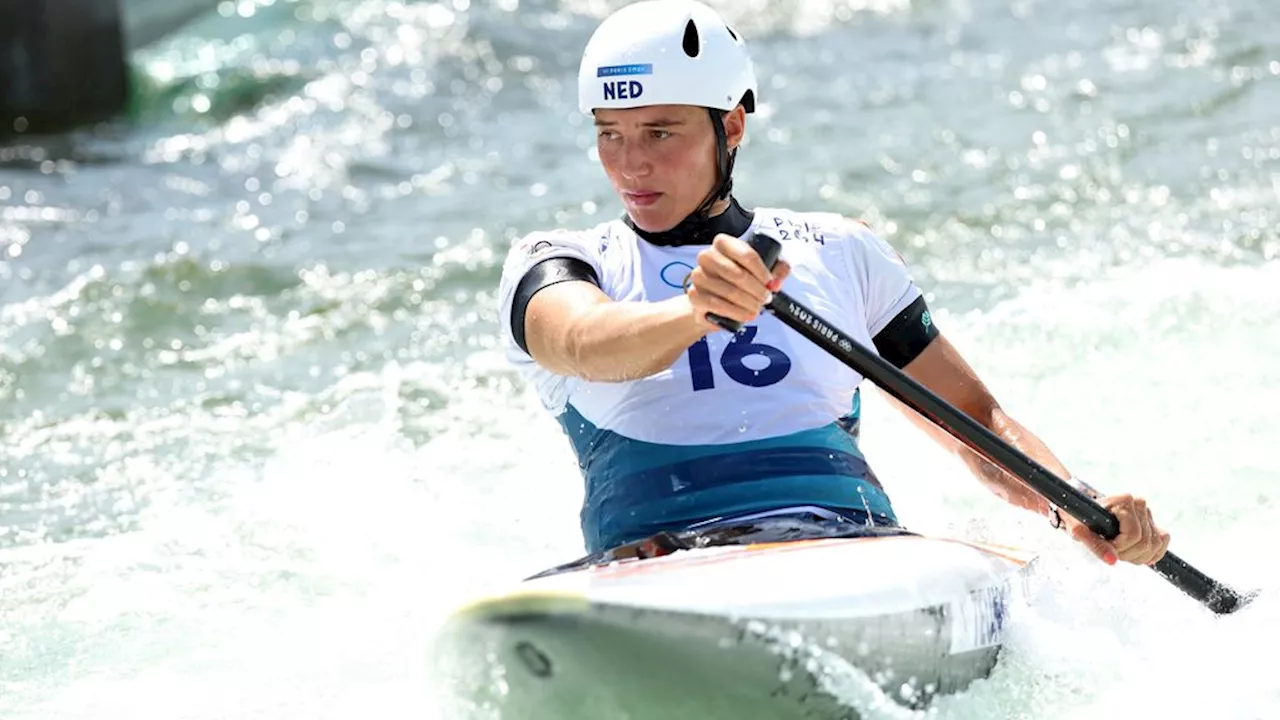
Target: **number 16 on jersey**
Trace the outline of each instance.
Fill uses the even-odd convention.
[[[787,376],[791,368],[791,360],[781,349],[767,344],[753,342],[759,330],[756,326],[744,326],[733,338],[721,354],[719,361],[721,367],[729,378],[740,384],[752,387],[765,387],[778,383]],[[715,381],[710,348],[705,336],[689,347],[688,354],[693,391],[712,389]],[[746,363],[747,358],[755,358],[750,364],[755,368]]]

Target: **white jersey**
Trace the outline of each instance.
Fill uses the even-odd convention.
[[[859,375],[766,312],[734,334],[717,331],[692,344],[669,368],[644,379],[621,382],[596,382],[559,375],[540,366],[515,342],[510,323],[515,292],[523,276],[537,263],[553,257],[577,258],[594,269],[603,292],[614,301],[662,301],[678,295],[703,246],[664,247],[642,240],[622,221],[611,221],[584,231],[536,232],[520,240],[509,253],[500,283],[501,338],[507,357],[535,387],[545,407],[558,419],[573,445],[587,484],[581,520],[588,549],[593,551],[711,518],[804,505],[832,508],[847,515],[896,522],[887,496],[873,476],[843,418],[855,414]],[[921,295],[899,254],[863,224],[834,214],[758,208],[744,238],[761,231],[779,240],[791,269],[784,291],[872,350],[873,337]]]
[[[538,232],[525,237],[512,248],[505,265],[501,285],[502,338],[507,356],[535,386],[547,410],[558,416],[569,403],[595,425],[641,441],[668,444],[714,444],[768,438],[825,425],[847,412],[861,376],[765,312],[736,335],[718,331],[697,342],[670,368],[644,379],[617,383],[595,382],[558,375],[543,368],[515,344],[509,323],[515,289],[523,275],[536,263],[555,256],[578,258],[594,268],[605,294],[617,301],[662,301],[682,292],[682,282],[703,246],[662,247],[643,241],[622,221],[612,221],[583,232]],[[759,207],[748,234],[760,230],[782,241],[782,257],[793,266],[784,291],[872,350],[872,337],[921,294],[897,252],[862,223],[828,213],[803,213]]]

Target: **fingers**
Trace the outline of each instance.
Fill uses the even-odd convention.
[[[711,247],[716,253],[731,261],[750,274],[763,286],[768,283],[771,278],[771,273],[765,266],[759,254],[746,242],[738,238],[723,233],[716,236]]]
[[[695,282],[688,292],[688,298],[695,311],[695,315],[709,328],[717,329],[720,327],[707,319],[707,314],[714,314],[741,323],[748,323],[755,319],[759,314],[761,306],[747,307],[730,302],[714,294],[703,290]]]
[[[1157,551],[1151,560],[1145,564],[1153,565],[1166,555],[1170,542],[1170,533],[1160,530],[1158,536],[1160,540],[1160,545]]]
[[[1134,547],[1130,561],[1136,564],[1151,565],[1158,561],[1164,555],[1167,550],[1169,539],[1169,534],[1159,529],[1150,510],[1142,499],[1135,500],[1135,505],[1142,528],[1144,542]]]
[[[1147,514],[1144,502],[1129,495],[1122,495],[1108,498],[1107,506],[1119,520],[1120,532],[1112,541],[1122,559],[1129,561],[1134,555],[1135,549],[1140,550],[1150,539],[1150,526],[1146,519]]]
[[[1107,564],[1114,564],[1119,560],[1134,564],[1151,565],[1159,561],[1167,552],[1170,541],[1170,534],[1159,529],[1144,499],[1125,494],[1102,498],[1099,502],[1116,516],[1120,526],[1120,532],[1110,541],[1096,534],[1083,524],[1072,520],[1068,521],[1070,535],[1083,545],[1094,555]]]
[[[1144,499],[1125,494],[1105,498],[1101,503],[1116,516],[1120,526],[1120,532],[1111,542],[1115,549],[1120,560],[1135,564],[1150,565],[1158,561],[1167,551],[1169,543],[1169,534],[1160,530],[1154,520],[1153,516]]]
[[[766,285],[771,292],[776,292],[780,290],[783,283],[789,275],[791,271],[791,266],[784,260],[779,259],[775,265],[773,272],[773,279]]]
[[[688,277],[687,295],[698,316],[704,320],[708,312],[742,323],[753,321],[769,300],[772,291],[777,289],[790,271],[790,266],[782,260],[776,263],[773,274],[767,270],[756,251],[740,239],[721,234],[717,237],[711,246],[699,253],[696,266]]]
[[[692,271],[690,279],[692,284],[700,290],[712,294],[729,302],[746,308],[763,306],[768,297],[769,291],[766,284],[769,280],[760,281],[730,259],[719,253],[705,249],[698,257],[698,266]]]
[[[1095,557],[1109,565],[1113,565],[1117,562],[1118,556],[1112,544],[1093,532],[1085,525],[1078,523],[1072,523],[1070,531],[1071,536],[1085,546]]]

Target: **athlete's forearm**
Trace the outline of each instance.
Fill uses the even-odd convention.
[[[1049,513],[1049,505],[1046,500],[1019,479],[1009,474],[973,450],[958,443],[961,458],[978,479],[994,493],[1013,505],[1041,514]],[[997,407],[992,412],[984,424],[996,435],[1061,478],[1068,479],[1071,473],[1037,436]]]
[[[593,381],[616,382],[644,378],[665,370],[673,364],[689,346],[706,333],[706,327],[695,320],[687,296],[680,295],[662,302],[606,302],[593,307],[576,318],[566,337],[566,355],[574,375]]]
[[[886,393],[888,402],[903,411],[906,417],[949,452],[955,453],[982,484],[995,494],[1016,506],[1040,513],[1048,513],[1048,504],[1036,493],[1017,478],[1007,473],[934,423]],[[1039,439],[1007,415],[992,401],[985,412],[975,412],[970,408],[970,416],[986,427],[999,437],[1057,474],[1066,477],[1068,472]]]

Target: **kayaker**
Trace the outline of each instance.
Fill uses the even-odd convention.
[[[580,522],[587,551],[595,554],[665,532],[746,524],[767,516],[814,525],[899,526],[889,497],[857,445],[858,389],[861,377],[760,309],[785,281],[788,293],[1064,479],[1072,474],[1035,435],[1008,415],[936,324],[902,257],[866,224],[832,213],[742,206],[731,192],[735,156],[758,101],[756,76],[742,37],[708,6],[691,0],[644,0],[623,7],[601,22],[585,48],[578,76],[579,107],[594,118],[600,164],[625,208],[625,216],[585,230],[535,231],[513,244],[500,283],[502,338],[508,357],[531,383],[569,438],[586,483]],[[1002,499],[1050,518],[1105,562],[1154,563],[1170,544],[1142,498],[1123,493],[1098,500],[1120,519],[1121,534],[1109,543],[906,407],[898,405],[918,426],[961,457],[977,478]],[[757,231],[782,241],[782,259],[771,273],[743,239]],[[745,323],[735,335],[706,319],[709,312]]]

